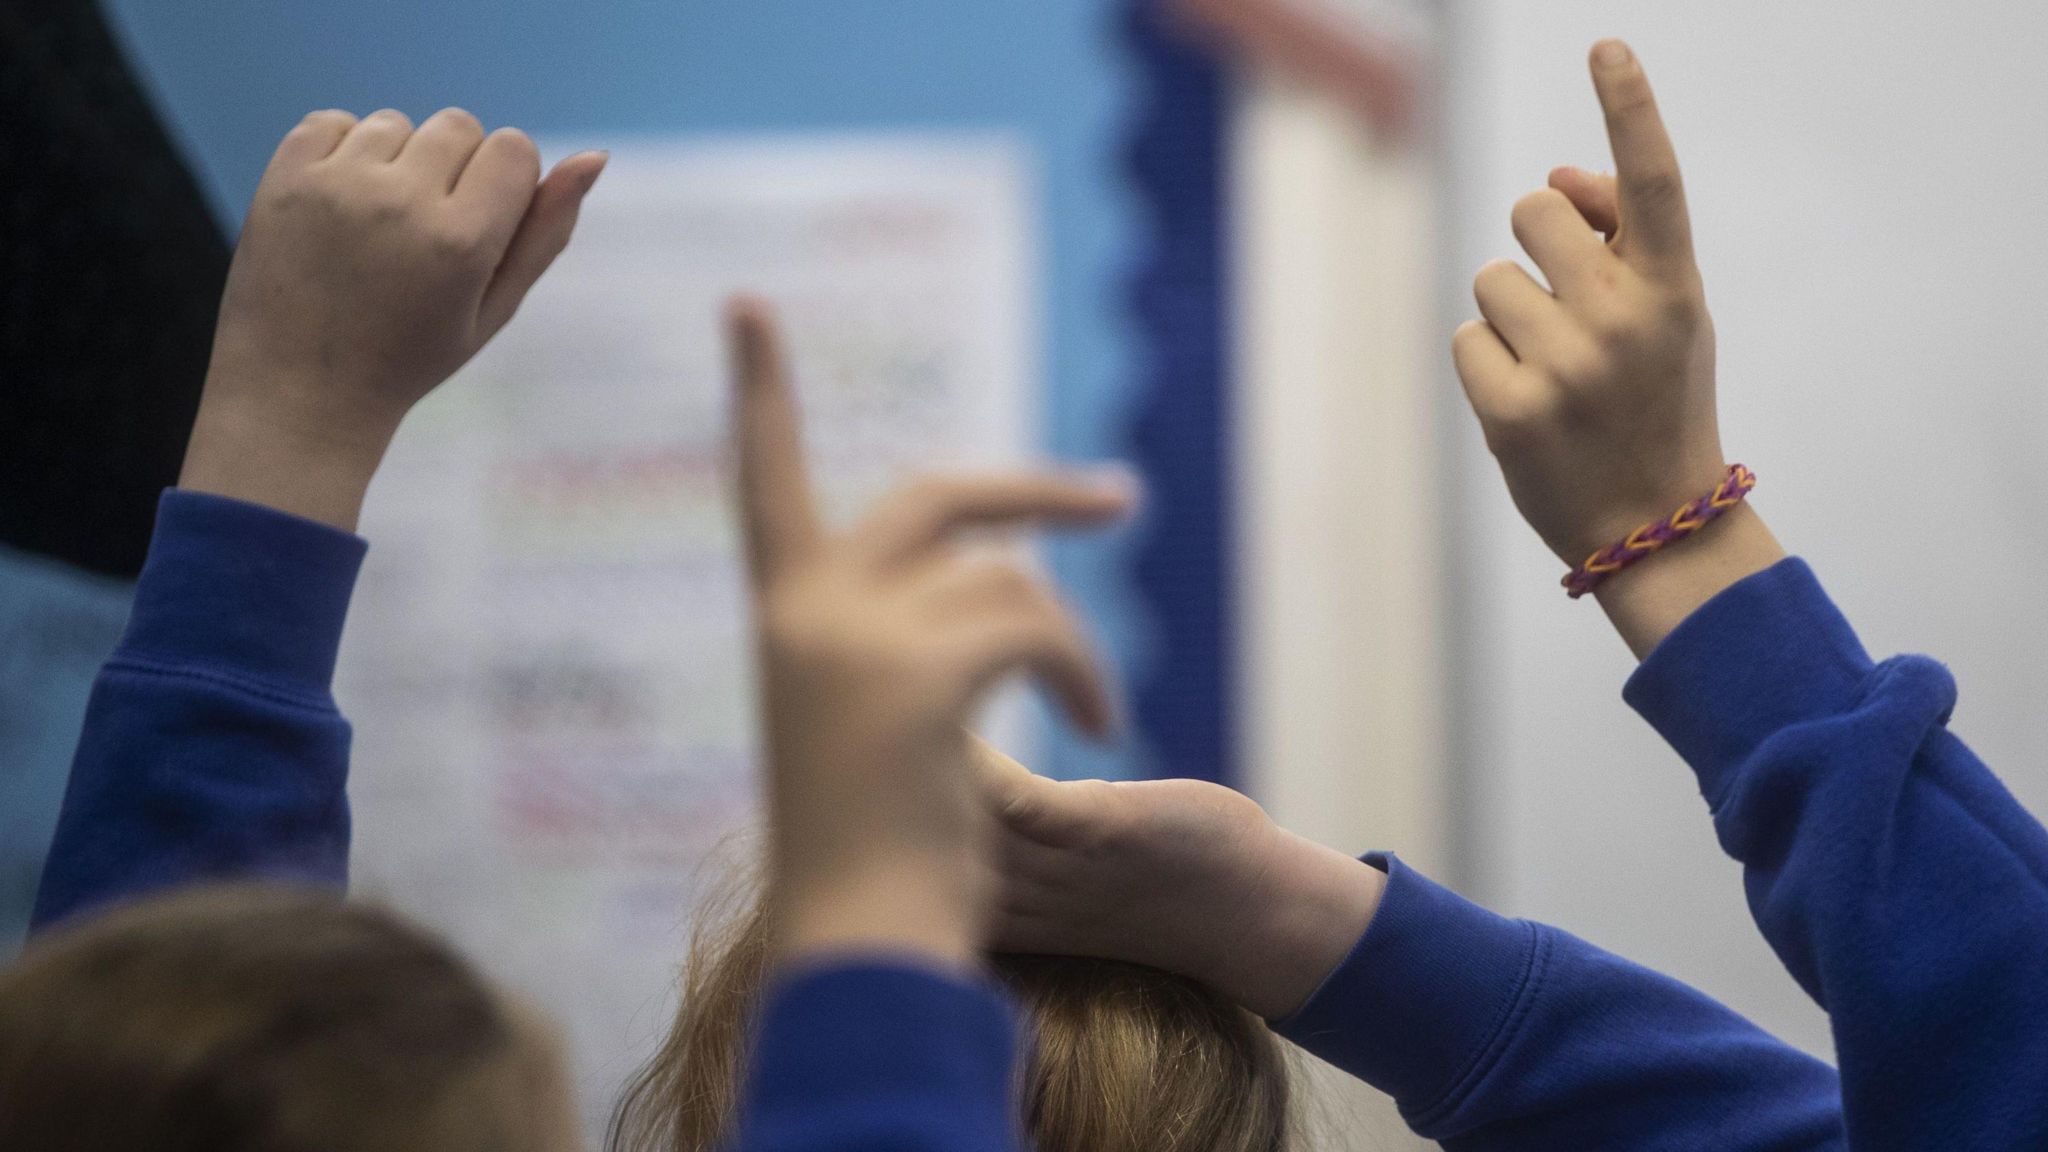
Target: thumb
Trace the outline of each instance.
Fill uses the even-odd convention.
[[[608,153],[584,152],[565,158],[540,183],[483,298],[478,319],[484,340],[488,340],[507,324],[533,286],[568,245],[583,202],[606,166]]]
[[[1025,787],[1035,778],[1029,769],[971,731],[968,735],[970,767],[994,797],[1000,799]]]
[[[1022,764],[980,738],[969,733],[969,764],[982,787],[990,809],[1004,829],[1029,839],[1048,830],[1048,825],[1057,825],[1071,821],[1061,783],[1035,774]]]
[[[1618,183],[1615,177],[1609,174],[1593,172],[1573,166],[1555,168],[1549,175],[1548,185],[1566,195],[1588,224],[1611,240],[1619,229]]]

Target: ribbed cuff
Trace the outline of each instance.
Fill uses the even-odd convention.
[[[1533,925],[1498,916],[1435,884],[1388,853],[1366,856],[1366,861],[1388,872],[1388,883],[1374,918],[1351,953],[1297,1013],[1272,1025],[1280,1034],[1394,1097],[1412,1123],[1439,1107],[1493,1062],[1512,1034],[1538,955],[1538,933]]]
[[[1725,589],[1691,615],[1650,653],[1625,685],[1623,697],[1694,768],[1709,806],[1718,807],[1735,772],[1765,739],[1793,724],[1846,711],[1861,697],[1874,665],[1849,624],[1827,596],[1808,565],[1790,557]]]
[[[321,699],[329,692],[351,594],[368,545],[357,536],[271,508],[211,494],[172,489],[163,493],[149,555],[138,583],[129,628],[113,662],[204,667]]]
[[[940,1111],[961,1116],[999,1118],[1007,1126],[1019,1034],[1012,1012],[993,988],[908,964],[869,962],[831,965],[787,974],[770,991],[757,1034],[749,1097],[756,1114],[828,1110],[877,1100],[932,1101]]]

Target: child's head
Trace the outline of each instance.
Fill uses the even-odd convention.
[[[1024,1010],[1031,1038],[1020,1093],[1021,1114],[1035,1152],[1285,1152],[1290,1146],[1289,1068],[1281,1044],[1259,1019],[1192,980],[1132,964],[1065,957],[995,956],[991,968]],[[748,1028],[770,972],[770,934],[765,911],[756,903],[701,920],[684,978],[682,1008],[662,1048],[629,1089],[613,1126],[613,1152],[713,1152],[730,1130],[745,1059]]]
[[[312,893],[223,888],[176,895],[122,909],[37,941],[15,967],[0,974],[0,1148],[61,1152],[115,1148],[134,1152],[575,1152],[574,1109],[559,1053],[548,1027],[494,990],[446,946],[389,914]]]

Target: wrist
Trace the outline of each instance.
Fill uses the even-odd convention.
[[[210,382],[192,431],[179,480],[180,488],[217,494],[273,508],[353,533],[370,483],[397,428],[398,418],[366,413],[324,413],[295,406],[281,395],[257,397],[217,389]]]
[[[1281,1019],[1298,1011],[1351,952],[1370,925],[1386,887],[1386,875],[1377,868],[1328,847],[1282,830],[1261,891],[1254,898],[1255,921],[1230,950],[1220,972],[1198,977],[1266,1020]]]
[[[1714,492],[1726,477],[1729,467],[1717,443],[1686,452],[1656,455],[1639,476],[1629,469],[1619,473],[1628,480],[1602,480],[1599,485],[1604,497],[1598,506],[1571,518],[1559,538],[1545,540],[1567,568],[1576,568],[1598,552],[1706,494]]]
[[[1609,578],[1593,592],[1615,629],[1639,659],[1648,655],[1677,626],[1724,589],[1785,559],[1787,554],[1756,511],[1746,503],[1736,507],[1695,536],[1675,544],[1651,558]]]
[[[770,898],[775,952],[781,964],[834,957],[899,955],[953,969],[972,972],[981,961],[981,908],[959,864],[935,864],[905,859],[872,861],[824,870],[782,867]]]

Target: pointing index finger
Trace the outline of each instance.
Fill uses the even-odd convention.
[[[1616,245],[1623,258],[1653,266],[1691,261],[1690,225],[1677,156],[1661,118],[1647,75],[1632,50],[1621,40],[1608,39],[1594,46],[1590,64],[1595,88],[1601,102],[1616,163],[1621,232]]]
[[[736,389],[734,414],[740,512],[752,570],[756,581],[769,577],[815,544],[820,534],[803,453],[800,419],[788,378],[785,353],[773,311],[764,301],[744,297],[733,300],[727,313]]]

